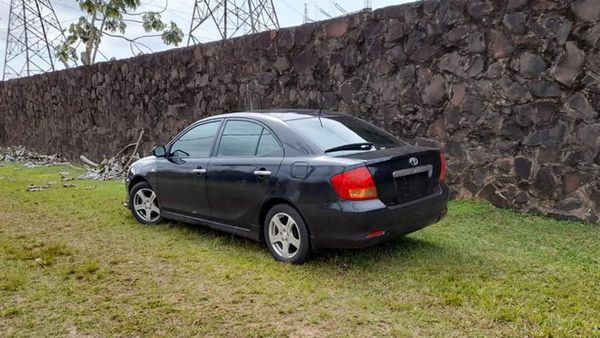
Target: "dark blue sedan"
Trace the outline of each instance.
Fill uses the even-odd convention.
[[[128,205],[137,221],[146,224],[156,224],[166,219],[200,224],[264,242],[275,259],[300,264],[308,259],[312,251],[321,248],[356,248],[369,246],[410,233],[440,220],[447,212],[448,189],[444,182],[446,171],[444,155],[437,149],[409,145],[383,130],[358,118],[343,113],[300,110],[275,110],[263,112],[245,112],[213,116],[193,123],[164,146],[156,146],[151,156],[139,160],[132,165],[127,177]]]

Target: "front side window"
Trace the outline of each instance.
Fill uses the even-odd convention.
[[[171,156],[178,157],[208,157],[221,121],[213,121],[215,122],[210,122],[194,127],[188,131],[175,142],[171,147]]]
[[[234,121],[227,122],[222,134],[218,152],[218,156],[229,157],[250,157],[259,156],[263,157],[276,156],[281,156],[283,152],[279,144],[273,135],[265,128],[258,124],[247,121]]]

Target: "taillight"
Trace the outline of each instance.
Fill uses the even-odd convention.
[[[372,175],[366,167],[360,167],[336,175],[331,178],[331,182],[337,194],[342,198],[348,200],[368,200],[377,198],[377,190]]]
[[[444,155],[441,151],[440,153],[440,169],[439,182],[441,183],[445,182],[446,175],[447,169],[446,160]]]

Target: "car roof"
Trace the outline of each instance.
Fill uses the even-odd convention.
[[[288,121],[306,118],[316,117],[317,109],[289,109],[284,109],[255,110],[250,111],[229,113],[211,116],[210,118],[238,117],[257,118],[272,118],[284,121]],[[321,111],[321,117],[330,117],[334,116],[347,115],[346,113],[330,111]]]

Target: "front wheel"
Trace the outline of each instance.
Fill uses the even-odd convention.
[[[264,236],[267,247],[271,254],[276,260],[296,264],[302,264],[310,257],[310,240],[307,228],[301,216],[295,209],[288,205],[282,204],[274,206],[268,213],[265,219],[264,230]]]
[[[157,196],[148,182],[140,182],[133,187],[130,191],[129,204],[133,215],[137,221],[143,224],[148,224],[152,225],[160,223],[162,219]]]

